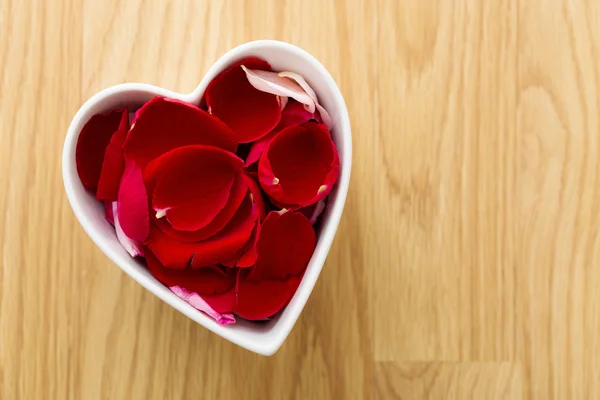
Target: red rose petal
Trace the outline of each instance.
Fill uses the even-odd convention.
[[[97,189],[100,178],[105,151],[110,142],[114,132],[118,131],[122,116],[122,111],[118,110],[92,116],[89,121],[85,124],[79,135],[76,150],[76,164],[79,177],[83,185],[86,189],[93,190]]]
[[[126,236],[133,240],[144,242],[148,236],[150,228],[149,223],[149,212],[148,199],[140,167],[131,161],[126,161],[125,168],[120,184],[118,196],[118,217],[122,229]]]
[[[249,175],[245,174],[244,179],[252,195],[252,199],[258,208],[261,221],[265,219],[266,215],[266,204],[260,187],[256,181]]]
[[[185,203],[166,210],[166,218],[169,223],[174,229],[193,232],[204,227],[211,222],[220,212],[228,200],[229,195],[229,191],[233,182],[233,178],[221,190],[211,197]]]
[[[241,317],[250,320],[261,320],[272,316],[285,307],[294,294],[301,280],[300,276],[292,276],[284,281],[273,280],[255,281],[241,279],[238,283],[238,290],[237,305],[234,312]]]
[[[229,313],[233,312],[236,304],[237,298],[236,289],[235,285],[225,293],[214,295],[203,295],[202,297],[205,302],[215,311],[222,314],[225,313]]]
[[[254,266],[257,260],[258,256],[258,251],[257,244],[260,236],[261,226],[258,222],[247,244],[248,249],[243,252],[235,264],[236,267],[241,268],[246,268]]]
[[[242,173],[238,173],[234,180],[229,198],[225,206],[213,220],[204,227],[196,231],[179,231],[174,229],[165,218],[155,219],[156,224],[165,234],[174,239],[186,242],[194,242],[204,240],[214,235],[223,229],[231,219],[240,206],[248,191],[248,188]]]
[[[221,265],[227,268],[234,269],[236,264],[237,260],[232,260],[224,262],[223,262],[218,265]]]
[[[273,140],[260,158],[258,171],[260,185],[266,193],[276,204],[289,208],[296,209],[313,204],[326,196],[331,190],[338,176],[339,170],[339,160],[336,148],[325,125],[313,122],[289,127],[281,131]]]
[[[260,222],[256,224],[250,237],[244,246],[240,250],[237,258],[221,263],[223,266],[231,269],[236,267],[239,268],[248,268],[254,266],[256,262],[258,255],[257,247],[257,243],[260,233]]]
[[[261,222],[266,216],[266,205],[261,191],[259,186],[251,176],[245,174],[244,178],[250,188],[251,198],[259,211],[259,217],[260,219],[257,223],[253,232],[248,241],[241,250],[239,258],[223,263],[223,265],[231,268],[235,267],[244,268],[250,267],[254,265],[258,255],[257,246],[257,242],[260,235]]]
[[[240,170],[240,164],[244,162],[233,153],[213,146],[203,145],[190,145],[177,148],[167,152],[158,157],[148,164],[144,169],[144,180],[147,186],[149,192],[154,190],[158,181],[162,175],[171,169],[176,168],[180,169],[199,168],[203,168],[208,164],[215,162],[222,165],[228,169],[232,168],[236,170]]]
[[[289,211],[282,213],[273,211],[269,213],[261,227],[260,235],[257,242],[258,258],[250,276],[252,280],[275,279],[284,279],[290,275],[297,275],[304,271],[313,254],[316,244],[316,236],[313,228],[306,216],[298,212]]]
[[[290,126],[305,123],[312,119],[317,119],[317,121],[321,122],[320,117],[316,114],[311,113],[305,109],[303,104],[295,101],[290,101],[287,106],[282,112],[281,120],[275,129],[265,136],[253,143],[245,162],[246,167],[258,161],[261,155],[276,135],[283,129]]]
[[[253,142],[249,152],[246,158],[245,167],[248,167],[253,164],[259,161],[260,157],[264,151],[277,134],[280,131],[276,128],[268,134],[254,142]]]
[[[212,146],[193,145],[177,148],[156,159],[147,166],[145,176],[147,182],[156,181],[152,197],[152,205],[154,209],[166,217],[172,227],[177,230],[186,231],[195,231],[204,227],[212,221],[227,204],[236,174],[240,173],[243,161],[232,153]],[[152,182],[147,186],[151,191]]]
[[[257,90],[249,82],[241,65],[254,69],[267,70],[271,69],[268,63],[256,58],[248,58],[236,64],[222,72],[211,81],[207,88],[205,97],[209,112],[224,122],[235,132],[238,143],[245,143],[253,141],[264,136],[277,126],[281,116],[281,108],[277,96]]]
[[[112,201],[117,201],[118,195],[118,191],[121,178],[124,169],[123,146],[129,130],[129,113],[126,107],[122,113],[119,127],[112,136],[104,154],[103,162],[96,195],[97,200]]]
[[[156,226],[152,226],[148,246],[165,267],[177,269],[185,268],[190,264],[194,268],[217,264],[237,258],[241,249],[250,237],[258,220],[258,211],[249,197],[246,197],[232,219],[222,231],[207,240],[191,243],[182,242],[169,237]]]
[[[194,269],[180,270],[176,270],[165,268],[154,254],[146,249],[146,260],[148,269],[154,277],[166,286],[179,286],[202,295],[215,295],[222,294],[234,287],[236,278],[219,272],[209,267]]]
[[[215,146],[233,152],[238,148],[234,133],[222,122],[214,116],[192,105],[173,99],[157,97],[144,104],[137,112],[124,145],[125,158],[133,160],[143,168],[152,160],[173,149],[184,146],[197,144]]]

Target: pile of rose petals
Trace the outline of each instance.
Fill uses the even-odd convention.
[[[301,76],[292,72],[273,72],[268,62],[255,58],[248,58],[223,71],[209,84],[199,107],[169,98],[156,97],[137,109],[130,124],[130,110],[125,108],[93,116],[80,132],[76,150],[76,165],[82,184],[105,204],[106,218],[114,226],[118,240],[133,257],[144,257],[150,273],[181,298],[222,324],[235,323],[234,315],[249,320],[265,320],[283,309],[296,291],[316,246],[315,224],[324,208],[327,196],[337,180],[339,168],[338,154],[330,134],[331,120],[312,89]]]

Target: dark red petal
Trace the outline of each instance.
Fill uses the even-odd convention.
[[[298,212],[289,211],[282,213],[274,211],[269,213],[261,227],[260,235],[257,242],[258,258],[250,276],[252,280],[275,279],[284,279],[288,276],[302,273],[310,261],[316,245],[316,236],[313,228],[306,216]]]
[[[122,229],[126,236],[133,240],[143,242],[148,236],[150,228],[149,223],[149,216],[148,199],[142,175],[141,169],[132,161],[126,161],[125,168],[120,184],[118,199],[118,217]]]
[[[245,166],[248,166],[258,161],[261,155],[280,130],[291,126],[305,123],[312,119],[315,119],[319,122],[321,122],[320,116],[316,112],[315,114],[311,113],[305,109],[303,104],[293,100],[290,100],[282,112],[281,120],[275,129],[265,136],[253,143],[245,162]]]
[[[215,146],[233,152],[238,148],[234,133],[222,122],[215,117],[193,105],[172,99],[157,97],[144,104],[137,112],[124,145],[125,158],[133,160],[143,168],[152,160],[173,149],[184,146],[197,144]]]
[[[196,231],[179,231],[174,229],[165,218],[155,219],[157,224],[162,231],[170,237],[174,239],[186,242],[194,242],[204,240],[214,235],[223,229],[231,219],[240,206],[248,191],[248,188],[242,173],[237,173],[226,205],[214,219],[204,227]]]
[[[235,263],[236,265],[237,260],[231,260],[224,262],[220,263],[221,266],[232,269],[235,268]]]
[[[250,175],[245,175],[244,178],[247,183],[251,193],[251,197],[256,207],[258,208],[260,221],[256,225],[254,230],[248,241],[241,250],[239,258],[223,263],[223,265],[231,268],[235,267],[244,268],[250,267],[254,265],[258,256],[257,245],[261,227],[261,222],[266,216],[266,207],[262,193],[259,186]]]
[[[258,256],[258,250],[257,246],[258,240],[260,236],[261,226],[259,222],[255,228],[248,242],[247,247],[248,247],[242,254],[236,262],[236,266],[240,268],[246,268],[254,266],[257,260]]]
[[[249,197],[246,197],[232,219],[222,231],[207,240],[191,243],[182,242],[171,238],[163,233],[159,228],[153,225],[151,231],[148,246],[165,267],[177,269],[185,268],[190,264],[194,268],[217,264],[237,258],[241,249],[250,237],[258,220],[258,211]]]
[[[101,173],[105,151],[110,142],[114,132],[118,131],[123,111],[119,110],[92,116],[89,121],[85,124],[79,135],[76,150],[76,164],[79,177],[83,185],[87,189],[94,190],[97,188]]]
[[[96,195],[97,200],[112,201],[117,201],[119,185],[124,168],[123,147],[129,128],[129,113],[126,107],[122,113],[119,127],[114,133],[106,149],[103,162]]]
[[[213,161],[225,166],[229,169],[239,170],[243,161],[233,153],[213,146],[203,145],[189,145],[177,148],[167,152],[158,157],[148,164],[144,169],[144,181],[148,187],[148,190],[153,192],[156,186],[158,179],[165,173],[173,168],[184,169],[195,166],[202,167],[213,162]]]
[[[184,231],[195,231],[204,227],[212,221],[223,209],[228,201],[234,180],[236,175],[241,172],[243,161],[232,153],[212,146],[193,145],[178,148],[170,151],[148,164],[144,175],[147,183],[148,191],[153,185],[152,206],[162,216],[166,215],[167,220],[174,229]]]
[[[264,136],[278,125],[281,115],[281,109],[277,96],[257,90],[249,82],[241,66],[242,64],[248,68],[264,70],[270,70],[269,64],[262,60],[254,58],[248,58],[223,71],[211,81],[206,90],[206,101],[209,112],[224,122],[235,132],[238,143],[248,143]]]
[[[272,316],[285,307],[294,294],[301,280],[300,276],[291,276],[284,281],[272,280],[266,280],[257,282],[248,280],[241,279],[238,283],[238,292],[237,305],[234,312],[241,317],[250,320],[261,320]]]
[[[248,268],[254,266],[258,255],[257,247],[257,243],[260,232],[260,222],[256,224],[256,225],[249,239],[243,246],[238,253],[238,257],[225,262],[222,262],[221,265],[230,269],[232,269],[236,267],[241,268]]]
[[[202,297],[205,302],[215,311],[219,313],[230,313],[234,311],[235,306],[237,298],[235,285],[225,293],[213,295],[203,295]]]
[[[202,295],[215,295],[224,293],[235,286],[235,278],[219,272],[210,267],[184,270],[175,270],[164,267],[152,252],[146,249],[145,253],[148,268],[152,275],[162,283],[167,286],[179,286]]]
[[[244,178],[247,185],[250,190],[252,197],[252,199],[258,208],[261,222],[266,216],[266,204],[261,190],[259,185],[252,177],[245,173]]]
[[[339,170],[339,160],[336,148],[325,125],[314,122],[288,127],[280,132],[273,140],[260,158],[258,171],[260,185],[273,202],[286,207],[296,209],[313,204],[326,196],[331,190],[338,176]]]

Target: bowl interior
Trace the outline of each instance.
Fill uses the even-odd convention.
[[[150,85],[133,83],[114,86],[96,94],[83,105],[74,118],[68,131],[63,154],[63,174],[66,192],[75,213],[83,227],[96,244],[123,270],[148,290],[190,318],[223,337],[241,346],[258,353],[268,355],[274,353],[284,341],[303,308],[315,284],[328,252],[340,219],[346,197],[350,177],[351,155],[351,140],[350,125],[346,106],[337,86],[325,68],[306,52],[292,45],[274,41],[257,41],[240,46],[227,53],[213,65],[197,88],[191,94],[180,94]],[[84,189],[77,175],[75,160],[75,151],[78,135],[84,125],[93,115],[126,106],[134,110],[155,96],[167,96],[198,105],[208,83],[221,71],[237,61],[248,56],[255,56],[267,60],[276,71],[291,71],[301,74],[316,92],[322,105],[326,108],[333,120],[332,134],[340,155],[340,176],[328,199],[328,204],[321,218],[317,247],[311,259],[299,288],[285,310],[269,321],[259,323],[246,321],[238,318],[236,324],[223,326],[177,297],[149,273],[142,261],[132,259],[117,240],[114,228],[104,219],[104,206],[95,197]]]

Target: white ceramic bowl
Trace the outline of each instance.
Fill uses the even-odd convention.
[[[171,306],[198,323],[233,343],[260,354],[271,355],[279,349],[297,320],[318,278],[328,253],[341,217],[347,194],[351,172],[352,144],[350,121],[344,100],[335,82],[324,66],[308,53],[288,43],[267,40],[250,42],[237,47],[226,53],[212,66],[196,89],[191,94],[181,94],[147,84],[131,83],[112,86],[91,97],[77,112],[68,129],[63,150],[63,176],[66,192],[72,208],[83,228],[104,253],[126,273],[148,290]],[[271,321],[264,323],[252,323],[238,318],[237,324],[222,326],[178,297],[153,277],[141,262],[133,259],[121,246],[112,227],[104,218],[104,206],[82,187],[76,170],[75,151],[79,133],[84,125],[93,115],[126,106],[135,109],[154,96],[166,96],[198,105],[209,82],[220,72],[235,62],[249,56],[256,56],[269,62],[275,71],[291,71],[301,74],[316,92],[321,103],[331,115],[333,122],[332,134],[339,152],[341,166],[339,180],[329,196],[329,203],[323,215],[317,245],[299,288],[286,308]]]

